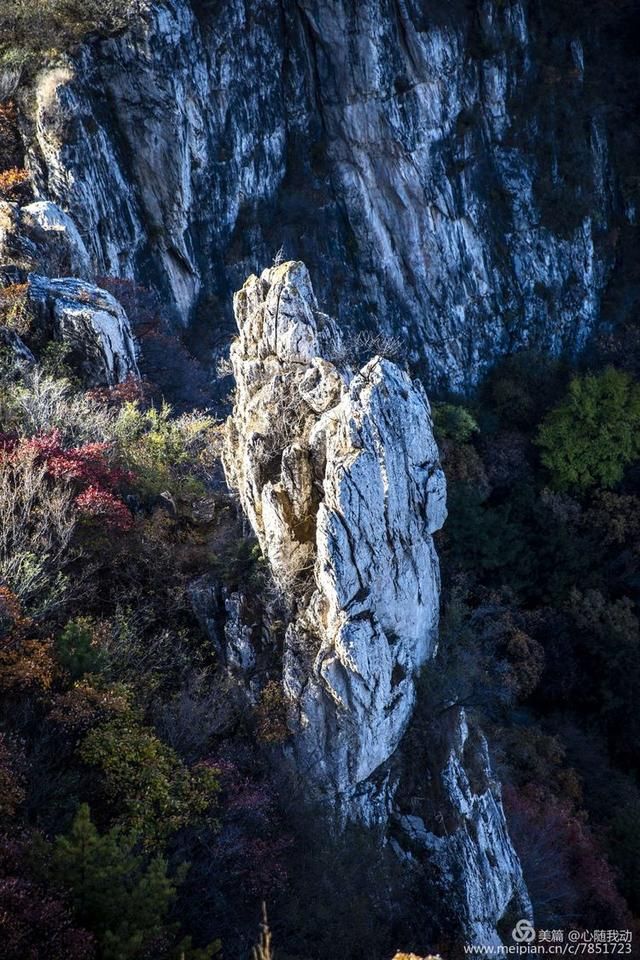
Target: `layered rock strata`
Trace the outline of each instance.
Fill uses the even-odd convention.
[[[334,311],[340,305],[351,328],[377,328],[404,338],[413,362],[423,362],[430,378],[464,389],[498,356],[523,346],[559,352],[579,350],[594,327],[618,252],[636,217],[637,200],[624,190],[610,143],[616,133],[598,102],[597,54],[607,63],[609,49],[597,46],[597,25],[558,12],[556,2],[482,0],[478,5],[346,0],[229,0],[223,4],[193,0],[140,1],[131,29],[112,39],[98,41],[40,74],[29,102],[28,165],[34,176],[38,199],[54,201],[72,215],[86,241],[95,273],[127,277],[158,288],[177,323],[197,324],[201,342],[218,349],[230,334],[229,293],[280,247],[310,263],[324,302]]]

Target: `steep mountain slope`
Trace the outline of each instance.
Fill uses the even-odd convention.
[[[555,350],[580,348],[595,323],[614,261],[620,231],[635,218],[629,178],[621,175],[608,143],[611,126],[588,43],[595,30],[533,2],[437,3],[257,0],[223,3],[169,0],[159,4],[141,4],[142,15],[122,37],[96,43],[38,78],[28,157],[40,197],[56,201],[74,217],[89,247],[97,273],[136,277],[161,288],[178,322],[196,329],[200,348],[224,344],[231,330],[229,294],[281,247],[307,262],[322,300],[344,327],[377,325],[402,337],[411,360],[423,363],[429,378],[458,388],[473,381],[485,363],[520,344]]]
[[[338,813],[339,825],[364,824],[405,876],[417,876],[434,915],[434,928],[461,942],[498,945],[532,909],[521,866],[511,841],[487,743],[463,697],[441,695],[418,734],[428,741],[412,753],[408,735],[423,678],[437,687],[440,568],[433,537],[446,521],[446,487],[425,389],[407,370],[440,391],[468,389],[498,357],[529,345],[555,355],[580,352],[599,325],[633,307],[630,254],[635,248],[637,179],[620,145],[625,142],[602,98],[602,65],[592,60],[607,33],[534,0],[432,3],[413,0],[160,0],[141,0],[129,27],[107,38],[97,36],[42,65],[16,93],[31,185],[13,202],[0,202],[0,279],[8,288],[0,345],[12,356],[9,380],[37,382],[51,345],[61,347],[66,390],[92,388],[90,403],[131,404],[130,415],[170,431],[168,410],[145,412],[135,325],[125,310],[153,290],[164,308],[150,319],[183,331],[197,357],[207,362],[229,351],[236,389],[223,458],[228,487],[238,495],[244,519],[214,499],[224,486],[218,461],[202,482],[212,503],[184,519],[163,482],[147,496],[117,502],[128,526],[148,514],[177,524],[171,536],[211,537],[207,564],[189,560],[185,603],[240,713],[260,717],[263,693],[275,684],[276,743],[270,754],[258,740],[249,748],[280,775],[293,769],[305,796]],[[495,458],[509,485],[531,466],[530,442],[511,432]],[[491,483],[467,436],[460,438],[460,481],[467,495],[476,482],[486,500]],[[251,551],[251,530],[261,546],[261,580],[249,564],[227,584],[220,566]],[[456,441],[449,442],[449,470],[456,477]],[[238,537],[227,554],[215,552],[227,536]]]

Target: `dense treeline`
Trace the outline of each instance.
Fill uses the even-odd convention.
[[[639,841],[640,793],[638,786],[640,739],[637,705],[640,694],[640,613],[639,609],[640,505],[640,387],[636,379],[638,348],[634,333],[629,329],[602,338],[593,351],[593,368],[577,371],[566,363],[524,353],[497,363],[471,402],[437,404],[435,414],[449,485],[449,519],[440,537],[445,589],[442,658],[447,683],[439,690],[429,683],[428,696],[465,703],[489,730],[504,788],[513,839],[521,857],[534,902],[538,924],[547,927],[630,928],[640,907]]]

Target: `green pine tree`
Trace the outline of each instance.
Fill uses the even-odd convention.
[[[72,905],[79,923],[96,935],[99,960],[136,960],[154,950],[153,956],[184,956],[185,960],[207,960],[215,954],[217,944],[201,950],[192,950],[189,941],[183,941],[176,946],[176,926],[167,922],[168,911],[176,895],[177,887],[184,877],[186,866],[172,879],[167,875],[167,862],[160,855],[149,860],[136,852],[133,840],[115,827],[101,836],[91,819],[89,807],[84,803],[79,809],[68,834],[57,838],[53,849],[52,869],[55,880],[70,891]]]
[[[94,643],[95,624],[89,619],[84,617],[80,617],[68,622],[55,644],[56,655],[60,663],[69,673],[72,679],[78,679],[88,673],[99,673],[104,667],[104,654]]]
[[[542,451],[542,462],[549,469],[554,486],[561,490],[571,488],[587,489],[593,487],[610,488],[621,481],[625,467],[640,457],[640,386],[627,374],[608,367],[600,374],[574,378],[570,384],[567,397],[548,414],[540,429],[537,442]]]

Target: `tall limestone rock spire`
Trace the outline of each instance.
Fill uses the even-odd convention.
[[[249,279],[234,301],[240,332],[231,353],[237,388],[226,456],[228,479],[236,487],[278,584],[295,600],[296,618],[287,631],[284,677],[300,756],[313,780],[347,801],[396,748],[413,710],[415,675],[435,651],[439,601],[439,567],[432,536],[445,519],[445,483],[432,430],[429,405],[424,390],[389,360],[374,357],[358,373],[350,367],[334,321],[319,313],[304,264],[287,263]]]
[[[332,319],[319,311],[305,265],[289,261],[248,279],[233,301],[239,333],[230,350],[237,394],[227,426],[225,468],[229,485],[236,490],[280,590],[288,597],[291,615],[285,638],[283,678],[293,736],[292,758],[307,784],[347,816],[394,827],[393,846],[408,864],[427,864],[427,872],[453,910],[469,941],[500,944],[497,927],[507,917],[528,915],[530,907],[519,864],[508,837],[498,786],[491,774],[486,742],[469,724],[462,710],[454,706],[431,724],[428,734],[433,738],[423,792],[433,794],[418,811],[403,804],[398,746],[414,712],[417,676],[436,654],[440,588],[439,565],[432,537],[446,518],[446,492],[426,394],[393,361],[377,356],[361,367]]]

